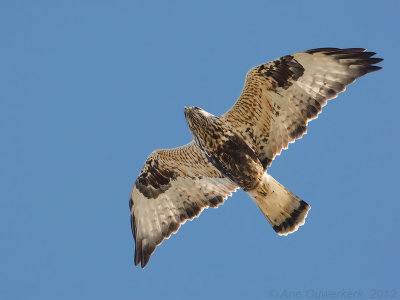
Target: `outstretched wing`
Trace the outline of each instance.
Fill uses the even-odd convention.
[[[148,158],[134,186],[129,203],[130,207],[132,232],[135,240],[135,266],[141,262],[142,269],[147,264],[156,247],[166,238],[178,230],[181,224],[198,216],[205,207],[216,207],[224,201],[238,187],[228,179],[223,177],[215,167],[211,165],[197,145],[193,141],[185,146],[172,149],[154,151]]]
[[[255,67],[248,72],[243,92],[238,100],[230,110],[221,117],[224,121],[230,122],[253,148],[256,152],[265,169],[270,165],[275,156],[288,147],[288,144],[302,137],[307,132],[307,123],[318,116],[322,109],[330,99],[335,98],[340,92],[344,91],[346,86],[365,74],[381,69],[381,67],[373,65],[383,60],[379,58],[373,58],[374,52],[364,52],[366,49],[356,48],[348,49],[326,48],[320,48],[285,56],[268,63]]]

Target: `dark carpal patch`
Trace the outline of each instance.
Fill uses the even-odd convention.
[[[171,187],[170,181],[176,179],[178,175],[178,173],[161,168],[157,160],[152,159],[146,162],[147,168],[141,173],[137,179],[135,184],[137,188],[146,198],[153,199],[157,197],[162,193],[163,193]]]
[[[258,69],[258,73],[262,76],[269,80],[272,79],[274,80],[273,84],[274,88],[279,87],[285,89],[289,88],[293,83],[297,79],[304,74],[304,70],[303,66],[296,61],[293,56],[289,55],[273,61],[269,63],[261,65]]]

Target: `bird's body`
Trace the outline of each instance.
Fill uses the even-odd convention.
[[[244,89],[240,97],[233,107],[222,116],[215,116],[197,107],[185,108],[185,116],[195,141],[179,148],[154,151],[149,157],[133,188],[130,201],[132,231],[136,242],[135,253],[135,264],[141,263],[143,268],[158,244],[178,230],[180,224],[199,215],[205,207],[216,207],[237,188],[241,188],[251,196],[276,232],[282,236],[295,231],[304,223],[310,206],[286,189],[267,173],[267,169],[276,155],[306,132],[308,121],[316,118],[324,105],[357,78],[367,73],[381,69],[373,65],[383,59],[370,57],[376,53],[357,48],[349,49],[321,48],[289,55],[268,63],[255,67],[248,72]]]
[[[261,180],[264,173],[263,168],[254,150],[246,142],[246,141],[234,127],[231,127],[229,123],[224,122],[223,118],[214,116],[197,107],[185,108],[186,118],[190,129],[194,137],[195,143],[205,155],[207,159],[224,177],[228,178],[238,186],[246,191],[255,188]]]

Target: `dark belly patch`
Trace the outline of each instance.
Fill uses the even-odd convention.
[[[203,149],[209,161],[225,176],[229,178],[242,188],[245,190],[249,190],[255,187],[261,179],[263,168],[261,163],[252,149],[237,135],[229,136],[228,141],[220,141],[213,150]]]

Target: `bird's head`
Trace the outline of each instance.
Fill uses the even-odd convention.
[[[211,120],[215,118],[215,116],[198,107],[194,106],[190,107],[185,107],[185,117],[189,127],[192,132],[196,135],[199,129],[203,129],[207,128]]]

